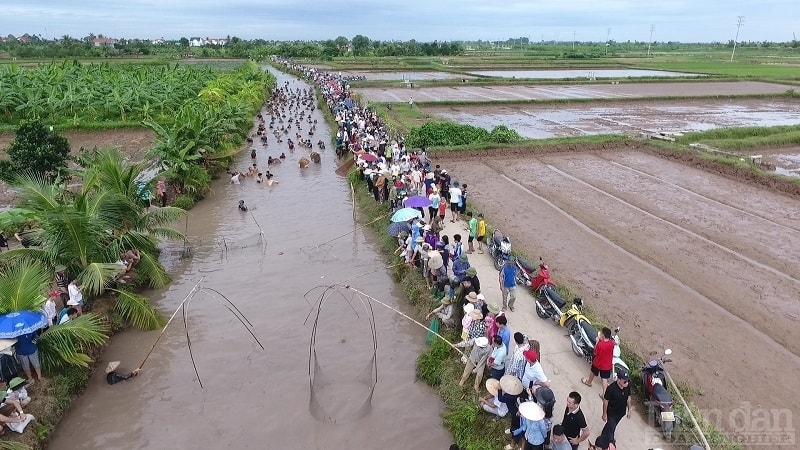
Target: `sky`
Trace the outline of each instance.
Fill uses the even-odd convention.
[[[800,34],[800,0],[663,0],[650,2],[637,0],[269,0],[0,0],[0,35],[18,36],[27,33],[51,39],[68,35],[76,39],[92,34],[117,38],[168,39],[235,36],[245,39],[288,40],[319,40],[360,34],[375,40],[449,41],[454,40],[505,40],[512,37],[527,37],[532,41],[604,41],[608,38],[617,41],[649,41],[651,25],[655,27],[653,41],[706,42],[725,42],[736,37],[738,15],[746,17],[738,35],[740,41],[791,41],[794,33]]]

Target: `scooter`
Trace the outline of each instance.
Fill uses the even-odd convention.
[[[531,286],[534,275],[536,271],[536,267],[534,266],[526,260],[518,257],[516,259],[517,273],[516,278],[516,282],[518,285]]]
[[[641,369],[643,386],[646,397],[645,405],[648,409],[648,417],[652,417],[652,424],[660,428],[663,436],[665,440],[671,441],[673,432],[676,425],[680,423],[680,419],[674,414],[673,407],[674,403],[672,398],[666,387],[667,380],[664,364],[672,361],[665,357],[671,355],[672,351],[670,349],[666,349],[662,358],[654,358],[647,362]]]
[[[613,351],[613,369],[610,382],[616,381],[616,375],[619,370],[622,369],[629,373],[630,371],[628,365],[622,360],[621,355],[620,339],[618,334],[621,329],[622,328],[618,326],[612,329],[612,338],[615,342],[615,347]]]
[[[597,331],[588,319],[583,315],[583,302],[580,297],[576,297],[571,306],[562,316],[560,320],[560,325],[567,329],[571,342],[573,351],[577,356],[585,358],[591,361],[594,350],[594,346],[597,340]]]
[[[529,285],[534,292],[536,311],[538,316],[543,319],[550,319],[560,324],[564,318],[562,310],[566,303],[557,292],[555,284],[550,277],[549,270],[546,263],[542,262],[539,265],[539,272],[536,277],[532,278]]]
[[[501,232],[497,229],[492,232],[492,236],[488,246],[490,255],[493,259],[495,268],[499,271],[505,263],[505,262],[510,255],[511,249],[511,244],[509,236],[503,236]]]

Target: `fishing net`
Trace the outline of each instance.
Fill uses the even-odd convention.
[[[300,251],[307,257],[310,262],[316,262],[320,263],[333,262],[339,260],[338,256],[333,251],[333,245],[329,243],[313,246],[305,246],[300,248]]]
[[[309,352],[309,385],[311,393],[308,409],[314,418],[322,422],[335,424],[355,420],[364,416],[371,410],[371,403],[377,381],[377,343],[374,313],[370,302],[353,293],[346,294],[337,288],[320,286],[306,294],[306,301],[311,292],[320,292],[306,320],[313,324]],[[366,339],[364,335],[369,335],[372,339]]]
[[[173,246],[168,250],[173,253],[180,253],[181,259],[190,258],[199,253],[205,253],[220,252],[223,257],[236,252],[246,249],[260,249],[262,253],[266,251],[267,240],[262,233],[255,233],[241,237],[228,237],[223,235],[210,239],[187,239],[179,246]]]

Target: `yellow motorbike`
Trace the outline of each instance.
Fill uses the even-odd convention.
[[[583,302],[580,297],[576,297],[568,310],[560,317],[560,325],[567,329],[571,342],[573,351],[576,355],[585,359],[591,361],[594,355],[594,347],[597,340],[597,331],[583,313]]]

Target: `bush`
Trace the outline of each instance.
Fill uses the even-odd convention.
[[[449,122],[430,122],[418,127],[412,128],[406,141],[409,147],[447,146],[457,146],[478,143],[513,143],[522,140],[521,136],[514,130],[502,125],[496,126],[490,133],[483,128]]]
[[[18,175],[27,171],[33,172],[51,181],[66,168],[66,163],[69,158],[70,146],[67,139],[47,128],[38,120],[23,121],[17,130],[15,138],[10,144],[6,151],[10,159],[6,161],[0,161],[0,176],[8,182]]]
[[[186,210],[191,209],[195,203],[194,197],[187,195],[178,196],[172,206]]]

